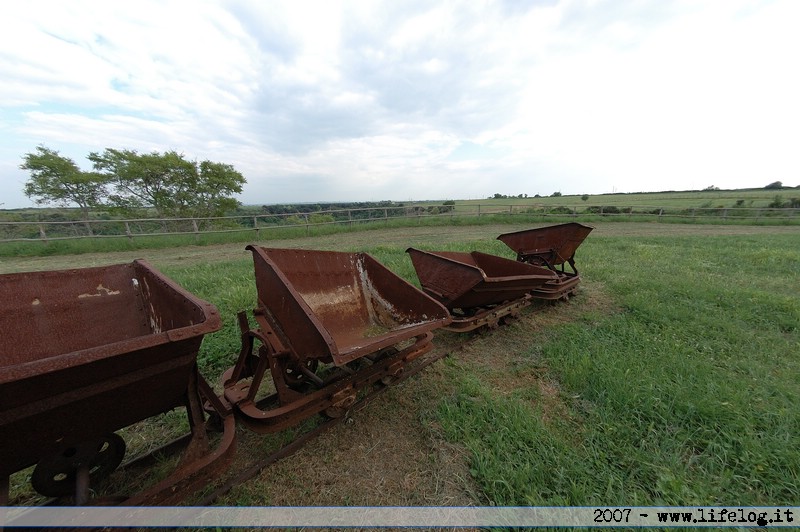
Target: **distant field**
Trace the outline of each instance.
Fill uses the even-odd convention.
[[[477,205],[563,206],[598,206],[635,207],[645,206],[686,208],[699,207],[722,208],[734,208],[741,199],[741,207],[767,207],[777,196],[788,202],[793,198],[800,198],[800,188],[776,190],[754,189],[709,191],[642,193],[590,195],[584,202],[579,195],[574,195],[555,197],[486,199],[460,200],[456,201],[456,208]]]
[[[589,195],[586,201],[582,201],[582,195],[573,195],[533,197],[521,197],[512,196],[497,199],[489,198],[462,200],[453,200],[457,211],[461,207],[472,207],[479,204],[489,206],[564,206],[605,206],[628,207],[651,206],[686,208],[706,206],[713,208],[731,208],[737,206],[737,202],[741,201],[740,206],[759,208],[765,208],[778,197],[785,201],[800,197],[800,187],[777,189],[749,189],[702,191],[601,194]],[[65,219],[79,219],[78,209],[68,208],[23,208],[21,209],[0,209],[0,221],[13,220],[15,216],[29,216],[39,214],[51,214],[61,216]],[[246,197],[239,213],[248,216],[262,214],[261,205],[247,203]],[[427,200],[386,202],[390,204],[413,205],[441,205],[444,200]],[[301,213],[304,204],[296,204]],[[351,203],[355,207],[358,203]]]
[[[263,206],[242,206],[235,216],[206,219],[155,219],[121,220],[108,213],[96,213],[89,222],[74,221],[76,213],[68,209],[0,211],[0,256],[71,254],[208,245],[234,241],[245,242],[255,239],[285,240],[383,228],[405,228],[423,226],[451,227],[455,226],[504,223],[555,223],[567,221],[590,223],[612,221],[681,224],[800,225],[800,189],[771,190],[747,190],[594,195],[583,200],[580,196],[536,198],[515,198],[403,203],[379,202],[382,206],[365,208],[352,203],[332,210],[330,205],[312,205],[274,206],[280,213],[265,213]]]

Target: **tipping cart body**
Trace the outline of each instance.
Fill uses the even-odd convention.
[[[440,305],[400,278],[367,254],[293,249],[268,249],[248,245],[253,254],[259,305],[271,314],[293,354],[301,360],[313,358],[339,365],[439,327],[449,319]]]
[[[533,264],[537,264],[553,268],[563,264],[574,260],[574,255],[577,249],[594,228],[575,222],[550,226],[502,234],[496,237],[517,253],[518,260]]]
[[[408,248],[411,259],[423,289],[442,303],[449,309],[459,308],[464,309],[491,305],[524,297],[527,293],[543,284],[556,278],[556,274],[547,269],[480,252],[429,252]]]
[[[138,260],[133,263],[82,269],[7,274],[0,276],[0,441],[3,449],[0,476],[6,476],[63,450],[68,454],[82,442],[93,440],[139,421],[187,403],[187,391],[196,375],[196,359],[203,335],[221,328],[221,322],[215,307],[195,297],[161,274],[144,261]]]
[[[526,263],[547,267],[558,274],[558,279],[547,283],[531,293],[533,297],[551,300],[566,298],[575,291],[580,281],[580,276],[576,267],[574,258],[576,250],[594,228],[574,222],[502,234],[496,237],[517,253],[517,260]],[[566,271],[565,264],[570,264],[571,272]]]
[[[258,326],[252,329],[245,315],[239,317],[243,345],[236,366],[225,373],[223,383],[227,400],[235,406],[244,424],[258,432],[271,432],[296,424],[319,411],[338,418],[356,402],[359,393],[398,380],[408,364],[431,349],[432,330],[450,323],[450,316],[443,306],[393,273],[367,254],[295,249],[270,249],[252,245],[247,247],[253,254],[259,307],[254,312]],[[271,373],[275,393],[257,401],[258,392],[267,369]],[[315,373],[320,364],[331,364],[322,377]],[[260,349],[253,348],[256,340],[261,343]]]

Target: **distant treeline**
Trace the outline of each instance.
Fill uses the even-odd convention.
[[[287,215],[301,213],[309,213],[323,211],[348,210],[357,209],[382,208],[403,208],[404,204],[391,201],[382,201],[378,202],[353,202],[310,204],[305,203],[297,204],[287,204],[265,205],[261,206],[261,214],[282,215]],[[241,209],[246,211],[246,208]]]
[[[426,206],[408,206],[402,202],[386,201],[377,202],[342,202],[334,203],[261,205],[259,216],[270,215],[275,217],[274,222],[283,221],[289,223],[302,223],[307,220],[316,223],[367,220],[379,218],[405,216],[419,214],[442,214],[455,210],[455,201],[445,201],[442,205]],[[241,207],[236,214],[255,215],[253,208]],[[266,218],[266,222],[272,221]]]

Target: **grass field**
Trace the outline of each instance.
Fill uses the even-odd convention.
[[[741,200],[740,206],[755,207],[767,207],[777,196],[786,201],[796,197],[800,198],[800,188],[775,190],[765,189],[719,190],[699,191],[667,192],[620,194],[602,194],[588,195],[587,201],[582,200],[582,195],[549,196],[553,191],[542,193],[545,197],[485,199],[462,200],[456,201],[456,207],[467,207],[478,204],[485,205],[504,205],[557,206],[563,205],[576,206],[615,206],[620,208],[645,206],[691,208],[698,207],[735,207]]]
[[[446,206],[440,202],[407,202],[402,208],[369,210],[376,218],[366,221],[345,210],[338,211],[337,220],[331,215],[309,217],[310,223],[303,223],[303,217],[281,222],[264,214],[261,206],[243,206],[238,217],[202,222],[194,226],[195,235],[187,220],[155,222],[131,222],[130,227],[107,213],[96,212],[91,236],[82,222],[66,221],[79,219],[75,209],[34,209],[0,210],[0,257],[37,256],[167,248],[200,245],[215,245],[233,241],[247,242],[253,239],[285,240],[374,229],[401,229],[422,226],[450,227],[456,225],[542,223],[577,221],[588,223],[614,221],[629,222],[753,225],[800,225],[800,189],[787,188],[778,190],[755,189],[594,195],[585,197],[573,196],[457,200]]]
[[[450,353],[449,358],[410,380],[295,455],[232,491],[222,504],[352,505],[459,504],[531,505],[800,505],[800,312],[800,228],[778,227],[600,223],[576,254],[584,280],[580,294],[569,303],[525,313],[519,321],[479,337],[437,333],[437,348]],[[3,257],[0,272],[86,266],[144,257],[195,294],[218,305],[226,327],[205,339],[200,360],[202,372],[212,380],[233,362],[239,341],[234,322],[235,312],[253,307],[255,299],[251,260],[241,244],[51,257]],[[494,239],[499,233],[531,226],[508,225],[384,229],[300,238],[270,244],[279,246],[367,251],[404,278],[416,282],[405,247],[482,251],[511,257],[511,251]],[[243,434],[240,448],[253,455],[265,446],[258,437]]]

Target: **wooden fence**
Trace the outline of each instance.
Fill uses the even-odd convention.
[[[180,235],[196,235],[241,232],[253,232],[257,239],[262,232],[301,227],[310,232],[311,227],[330,225],[348,225],[368,223],[387,223],[391,220],[440,217],[522,216],[558,220],[590,220],[615,218],[662,221],[702,221],[706,223],[730,223],[734,221],[749,223],[800,224],[799,208],[768,208],[734,207],[727,208],[638,206],[632,207],[604,206],[567,206],[462,204],[457,206],[449,205],[436,205],[347,209],[287,214],[262,214],[206,218],[118,219],[16,221],[0,221],[0,243],[63,240],[87,238],[129,238]]]

